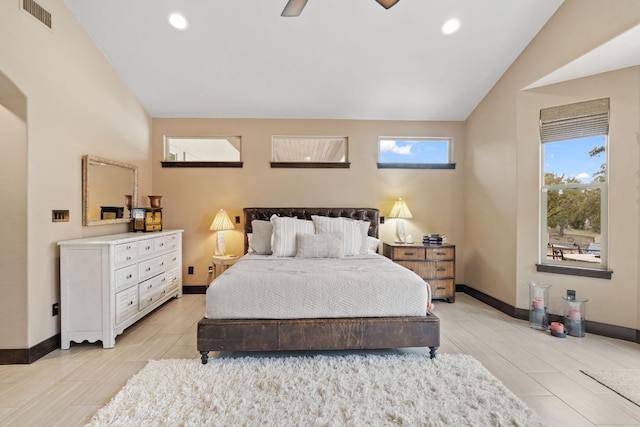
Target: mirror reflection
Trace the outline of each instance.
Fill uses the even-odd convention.
[[[87,226],[130,222],[130,209],[137,199],[137,166],[89,155],[83,157],[83,224]]]

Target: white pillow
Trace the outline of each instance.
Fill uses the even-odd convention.
[[[315,230],[313,221],[302,220],[292,217],[279,217],[274,214],[271,218],[271,223],[273,226],[273,234],[272,251],[274,256],[279,257],[293,257],[296,253],[296,236],[298,233],[303,234],[314,234]]]
[[[296,234],[297,248],[296,257],[305,258],[344,258],[342,235],[338,233],[334,234]]]
[[[376,254],[378,250],[379,246],[380,240],[376,238],[371,236],[367,236],[365,240],[365,254]]]
[[[270,221],[260,220],[251,220],[252,232],[252,236],[249,242],[250,249],[252,253],[263,255],[268,255],[272,254],[271,242],[272,238],[273,227]]]
[[[350,256],[366,253],[365,240],[367,236],[369,226],[368,222],[341,217],[336,218],[323,216],[312,215],[312,219],[317,234],[325,234],[342,233],[343,237],[344,256]]]

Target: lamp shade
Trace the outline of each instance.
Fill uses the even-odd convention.
[[[224,209],[220,209],[220,210],[216,215],[210,227],[210,230],[215,231],[233,230],[235,228],[229,217],[227,213]]]
[[[412,215],[404,199],[399,198],[394,204],[390,212],[389,217],[392,218],[412,218]]]

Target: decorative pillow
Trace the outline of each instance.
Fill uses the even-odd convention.
[[[254,253],[255,253],[252,247],[253,235],[252,233],[247,233],[248,246],[247,253],[251,254]]]
[[[249,242],[250,249],[253,253],[261,255],[268,255],[272,254],[272,241],[273,226],[270,221],[260,220],[251,220],[252,232],[252,237]]]
[[[379,247],[380,240],[371,236],[367,236],[365,240],[365,254],[376,254]]]
[[[296,234],[297,248],[296,257],[305,258],[344,258],[342,235],[338,233],[333,234]]]
[[[303,234],[314,234],[315,230],[313,221],[302,220],[292,217],[279,217],[274,214],[271,218],[271,223],[273,226],[273,234],[272,251],[274,256],[281,257],[292,257],[296,255],[296,236],[298,233]]]
[[[344,256],[349,256],[361,254],[365,250],[364,243],[368,232],[369,224],[368,222],[341,217],[336,218],[323,216],[312,215],[312,219],[317,234],[323,234],[342,233],[343,237]]]

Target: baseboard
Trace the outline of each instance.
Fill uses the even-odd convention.
[[[61,346],[61,336],[58,334],[28,349],[0,349],[0,365],[19,364],[31,364]],[[512,306],[473,288],[463,284],[456,284],[456,292],[464,293],[514,318],[528,320],[530,311]],[[612,325],[586,320],[585,327],[587,333],[633,342],[640,343],[640,330]],[[183,286],[183,294],[206,294],[207,285],[196,285],[194,286]],[[550,314],[550,321],[563,322],[563,316]]]
[[[207,285],[192,285],[190,286],[182,286],[183,294],[206,294]]]
[[[510,305],[482,292],[463,284],[458,284],[455,291],[465,293],[482,302],[514,318],[525,320],[529,320],[529,310],[518,308]],[[638,343],[640,343],[640,330],[618,326],[592,321],[585,319],[585,329],[587,333]],[[549,321],[563,322],[563,315],[549,314]]]
[[[57,334],[28,349],[0,349],[0,365],[19,364],[29,364],[34,362],[43,357],[47,354],[61,347],[61,335]]]

